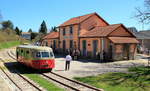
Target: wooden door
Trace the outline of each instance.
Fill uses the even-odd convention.
[[[86,56],[87,52],[86,45],[86,40],[84,40],[83,39],[82,44],[83,56]]]
[[[93,56],[96,57],[98,55],[96,55],[98,48],[98,40],[93,40]]]
[[[125,60],[129,60],[129,46],[130,48],[129,44],[123,44],[123,52],[124,58]]]

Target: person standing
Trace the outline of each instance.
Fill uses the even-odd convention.
[[[70,61],[72,61],[72,58],[69,53],[66,57],[66,61],[65,70],[69,70],[70,66]]]

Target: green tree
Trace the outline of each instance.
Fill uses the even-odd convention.
[[[32,32],[31,35],[31,40],[35,39],[38,35],[38,33],[34,32]]]
[[[32,29],[31,28],[27,31],[30,33],[32,33]]]
[[[57,30],[55,26],[53,27],[52,27],[50,32],[57,32]]]
[[[39,33],[46,34],[47,32],[47,27],[45,22],[44,19],[40,27],[39,32]]]
[[[2,29],[4,29],[4,30],[8,28],[12,29],[12,31],[14,26],[13,23],[9,20],[7,21],[3,21],[2,24]]]
[[[34,41],[37,41],[35,42],[39,41],[40,42],[45,35],[41,33],[39,33],[34,39]]]
[[[17,35],[21,35],[21,32],[17,26],[15,29],[15,31]]]
[[[20,30],[19,33],[20,36],[22,34],[22,30]]]

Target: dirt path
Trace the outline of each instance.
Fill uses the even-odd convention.
[[[56,66],[54,70],[53,71],[59,74],[63,75],[67,77],[71,77],[69,78],[80,76],[78,77],[88,76],[101,74],[109,72],[127,72],[127,68],[132,66],[136,66],[145,65],[147,64],[147,60],[140,59],[138,60],[121,61],[117,62],[107,63],[100,63],[88,62],[72,61],[70,66],[71,66],[70,70],[68,71],[63,70],[65,69],[65,59],[63,58],[56,58]]]

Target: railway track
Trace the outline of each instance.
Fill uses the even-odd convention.
[[[75,80],[70,79],[66,77],[60,75],[53,72],[49,72],[51,73],[43,73],[40,75],[44,76],[44,77],[59,83],[60,84],[67,87],[68,88],[74,91],[104,91],[101,89],[99,89],[92,86],[88,85],[84,83],[79,82]]]
[[[99,89],[94,87],[81,82],[74,80],[68,78],[60,75],[53,72],[49,72],[51,73],[41,73],[41,77],[42,75],[45,79],[53,81],[62,85],[66,88],[69,88],[69,91],[71,90],[76,91],[105,91],[103,89]],[[9,53],[9,56],[15,60],[16,60],[16,58],[12,56],[16,56],[15,55],[12,51],[11,53],[10,51],[11,55]]]
[[[9,79],[16,87],[15,91],[16,90],[19,91],[17,90],[22,90],[13,80],[6,72],[0,65],[0,67],[1,71],[5,74],[8,79]],[[5,61],[0,58],[0,60],[4,62]]]
[[[4,70],[0,65],[0,69],[3,73],[11,82],[12,83],[13,83],[16,89],[14,90],[17,91],[28,91],[26,90],[33,91],[43,91],[44,89],[38,86],[29,80],[29,79],[22,75],[14,68],[15,64],[14,63],[12,69],[6,70],[7,69]],[[1,58],[0,57],[0,61],[4,63],[5,65],[6,63],[6,61],[5,61]],[[7,60],[7,63],[10,63],[13,61],[9,61],[9,62]],[[9,65],[7,66],[11,66],[13,65]]]

